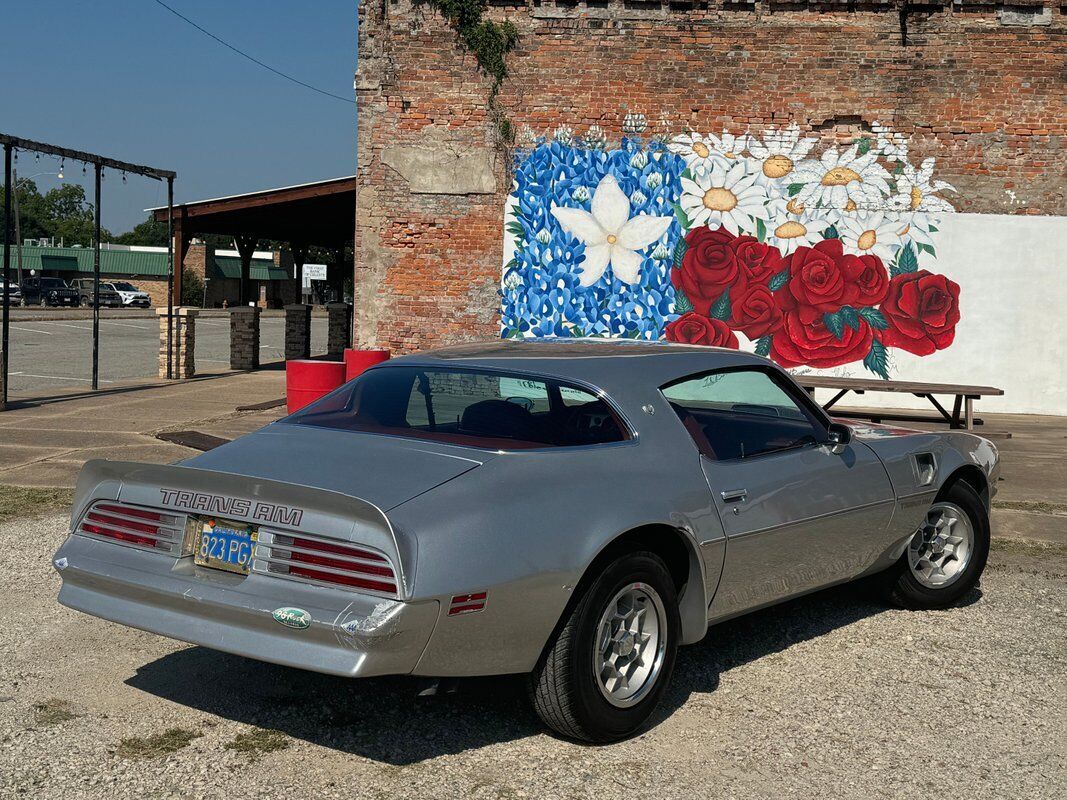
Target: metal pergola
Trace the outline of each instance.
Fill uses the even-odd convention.
[[[92,390],[98,389],[99,335],[100,234],[101,226],[101,180],[104,167],[167,182],[168,261],[167,378],[173,378],[173,300],[174,274],[173,241],[173,184],[176,177],[175,172],[122,161],[103,156],[3,134],[0,134],[0,142],[4,147],[5,177],[5,190],[3,277],[4,281],[2,328],[2,349],[3,391],[0,400],[0,410],[6,407],[8,399],[10,287],[10,256],[12,244],[12,154],[18,150],[51,155],[62,159],[93,165],[95,170],[95,205],[93,319]]]

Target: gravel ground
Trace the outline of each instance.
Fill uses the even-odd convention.
[[[52,517],[0,524],[0,540],[6,545],[0,595],[6,599],[0,638],[0,796],[46,798],[466,797],[473,798],[645,796],[672,797],[1003,798],[1067,798],[1067,625],[1067,553],[1061,548],[998,542],[981,588],[960,607],[941,612],[911,613],[875,606],[856,587],[830,590],[714,628],[702,644],[682,650],[668,702],[647,734],[606,747],[577,746],[545,735],[527,708],[518,680],[503,678],[463,681],[455,693],[415,703],[416,681],[407,678],[346,681],[258,663],[180,644],[74,613],[54,602],[59,582],[48,560],[64,534],[65,518]]]

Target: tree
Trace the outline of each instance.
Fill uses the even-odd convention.
[[[92,246],[95,231],[94,206],[86,200],[84,188],[77,184],[69,183],[48,191],[43,198],[44,209],[50,223],[49,235],[61,239],[66,246],[80,245],[88,247]],[[101,241],[111,240],[111,233],[101,228]]]
[[[118,244],[138,246],[156,246],[165,247],[167,243],[167,223],[155,221],[154,215],[150,214],[146,220],[140,223],[131,230],[116,237],[113,241]]]
[[[84,187],[76,184],[67,184],[50,190],[42,196],[32,180],[20,179],[14,188],[17,193],[20,219],[20,232],[23,239],[28,238],[55,237],[67,246],[75,245],[92,246],[94,229],[94,206],[86,200]],[[105,229],[101,229],[101,241],[109,241],[112,235]],[[4,211],[2,200],[3,187],[0,187],[0,215]],[[0,230],[0,241],[4,240],[5,232]]]
[[[204,298],[205,287],[203,279],[196,273],[186,268],[182,270],[182,281],[181,304],[184,306],[191,306],[198,307],[202,306]]]

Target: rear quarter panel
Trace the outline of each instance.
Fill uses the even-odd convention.
[[[684,532],[691,544],[700,575],[691,573],[686,592],[693,591],[700,627],[706,623],[706,598],[721,574],[722,527],[711,504],[696,450],[691,446],[669,457],[635,441],[593,447],[504,453],[484,465],[392,510],[388,516],[401,535],[411,530],[419,548],[419,568],[414,578],[414,598],[441,598],[443,611],[434,634],[416,670],[419,674],[446,675],[523,672],[533,668],[590,562],[620,534],[646,524],[665,524]],[[450,596],[487,590],[487,608],[472,615],[447,616]]]

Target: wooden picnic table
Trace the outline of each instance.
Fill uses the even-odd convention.
[[[793,376],[813,397],[816,387],[838,391],[833,398],[822,406],[827,411],[850,391],[861,395],[869,391],[911,394],[928,400],[952,429],[971,429],[984,422],[974,417],[973,401],[983,396],[999,396],[1004,394],[1003,390],[994,387],[875,379],[831,377],[807,374]],[[885,419],[907,421],[941,421],[927,415],[909,414],[872,410],[861,412],[857,411],[837,412],[841,416],[868,418],[875,422]],[[951,413],[936,399],[935,395],[954,396],[953,409]]]

